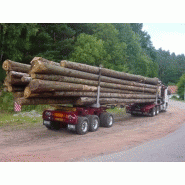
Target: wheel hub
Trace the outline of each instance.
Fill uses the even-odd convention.
[[[87,121],[84,121],[82,124],[82,128],[83,132],[86,132],[87,130],[87,125],[88,125]]]
[[[98,125],[98,120],[96,119],[94,119],[93,124],[93,128],[96,129],[97,129]]]

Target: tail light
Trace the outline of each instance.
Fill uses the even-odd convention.
[[[46,120],[53,120],[53,112],[48,110],[45,110],[43,113],[43,119]]]

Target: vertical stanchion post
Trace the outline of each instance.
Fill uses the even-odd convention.
[[[94,107],[99,108],[100,106],[99,100],[100,96],[100,89],[101,75],[101,67],[102,67],[100,64],[99,69],[99,75],[98,82],[97,95],[96,104],[93,104],[92,107]]]

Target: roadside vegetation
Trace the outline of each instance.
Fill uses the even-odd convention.
[[[14,103],[13,94],[9,92],[6,92],[1,89],[0,102],[0,128],[10,126],[16,126],[16,128],[21,128],[29,126],[30,127],[34,126],[38,124],[42,124],[42,113],[44,109],[51,108],[49,105],[28,105],[22,106],[21,112],[14,112]]]

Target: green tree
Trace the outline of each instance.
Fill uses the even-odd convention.
[[[180,78],[178,83],[177,84],[178,88],[178,92],[177,92],[181,99],[184,99],[184,95],[185,85],[185,74],[183,74]]]
[[[72,61],[83,63],[91,65],[98,66],[101,64],[103,64],[103,66],[106,62],[106,60],[109,60],[109,54],[108,56],[104,47],[104,42],[96,37],[92,35],[88,35],[83,33],[78,36],[74,46],[74,52],[72,53],[71,54],[69,58]]]
[[[9,59],[20,62],[27,62],[23,59],[25,59],[27,55],[31,45],[30,38],[33,34],[34,36],[38,30],[36,24],[28,24],[24,23],[20,24],[16,24],[8,23],[10,24],[0,23],[0,65],[2,66],[3,61],[7,59]],[[5,76],[5,73],[0,66],[0,81],[4,81],[3,80]]]

